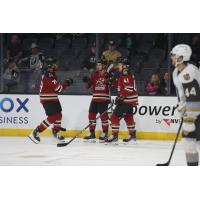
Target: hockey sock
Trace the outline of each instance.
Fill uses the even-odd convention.
[[[109,123],[108,120],[108,114],[106,113],[101,116],[102,125],[102,129],[104,133],[108,132]]]
[[[192,138],[183,138],[183,145],[185,152],[187,165],[190,166],[197,166],[199,162],[199,156],[196,146],[196,140]]]
[[[61,120],[56,120],[54,123],[53,128],[54,130],[58,130],[58,132],[61,128]]]
[[[135,134],[135,123],[133,118],[133,114],[126,114],[124,118],[125,122],[126,122],[127,128],[129,132],[130,135],[134,136]]]
[[[199,162],[199,153],[198,152],[194,153],[190,153],[186,152],[186,157],[187,165],[190,166],[198,166]]]
[[[88,115],[90,125],[89,127],[91,133],[92,132],[95,130],[96,126],[96,115],[98,114],[94,113],[89,113],[89,117]]]
[[[50,123],[47,119],[43,121],[38,127],[38,128],[40,131],[41,132],[42,132],[46,129],[52,124]]]
[[[111,117],[111,121],[112,133],[113,136],[117,136],[119,132],[120,124],[119,125],[120,120],[119,117],[117,117],[114,113]]]
[[[62,118],[62,114],[60,113],[57,114],[48,116],[48,118],[42,122],[39,126],[39,128],[41,132],[48,128],[49,126],[57,121],[58,121],[58,123],[62,123],[60,122]],[[58,124],[55,125],[59,127],[61,126]]]

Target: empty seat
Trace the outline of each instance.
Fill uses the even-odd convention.
[[[129,57],[130,51],[129,50],[125,48],[122,48],[118,51],[120,51],[123,57]]]
[[[46,57],[53,57],[57,59],[57,53],[56,49],[48,49],[44,51],[44,54],[48,56]]]
[[[166,50],[155,48],[153,49],[151,49],[149,57],[150,56],[159,56],[164,58],[166,52],[164,51]]]
[[[57,40],[56,40],[55,44],[55,48],[56,52],[58,58],[62,56],[63,55],[64,55],[68,54],[69,50],[70,43],[71,43],[69,38],[61,38]]]
[[[156,38],[156,34],[152,33],[146,33],[148,34],[144,34],[143,39],[144,43],[145,42],[153,43],[154,42]]]
[[[68,49],[71,42],[69,38],[61,37],[63,38],[58,38],[60,39],[56,40],[55,44],[55,48],[57,49],[60,48],[64,49]]]
[[[186,44],[190,44],[191,39],[191,35],[190,34],[186,34],[183,33],[179,34],[178,35],[177,44],[179,43],[182,44],[180,43]]]
[[[54,39],[52,38],[40,38],[39,43],[40,48],[43,49],[48,49],[52,48],[54,43]]]
[[[131,62],[130,60],[131,64],[131,68],[132,68],[137,72],[138,72],[142,69],[142,65],[145,59],[145,57],[141,55],[137,55],[133,57],[131,57]]]
[[[157,70],[158,69],[160,64],[159,60],[148,60],[148,61],[143,63],[143,67],[141,68],[146,69],[151,69],[149,68]]]
[[[87,38],[77,38],[73,40],[72,43],[72,48],[77,48],[81,49],[82,48],[86,48],[87,46]]]
[[[148,43],[141,43],[140,46],[135,50],[139,53],[141,53],[148,54],[151,49],[153,45],[154,44]]]
[[[24,39],[23,40],[23,47],[28,50],[30,49],[32,43],[36,43],[37,39],[35,38],[26,38]]]

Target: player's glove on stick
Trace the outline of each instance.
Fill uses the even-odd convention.
[[[120,96],[118,97],[116,97],[115,102],[116,105],[121,105],[123,103],[124,99],[124,97]]]
[[[73,83],[73,79],[69,78],[68,78],[65,80],[68,86],[72,85]]]
[[[89,77],[85,76],[84,76],[82,80],[85,84],[86,83],[90,82],[90,81]]]
[[[186,103],[184,102],[185,103],[181,102],[177,105],[177,110],[179,113],[181,118],[182,116],[183,118],[183,115],[186,111]]]

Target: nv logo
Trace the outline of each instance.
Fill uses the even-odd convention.
[[[169,127],[171,123],[170,120],[170,119],[163,119],[164,123],[165,122]]]

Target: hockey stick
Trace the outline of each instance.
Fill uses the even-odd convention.
[[[84,131],[93,123],[89,123],[84,129],[80,131],[80,133],[73,137],[70,141],[63,143],[59,143],[58,142],[57,147],[63,147],[68,145],[72,142]],[[112,108],[114,104],[112,102],[111,104],[108,108],[108,109],[104,111],[101,115],[100,115],[95,119],[97,120],[111,108]]]
[[[180,134],[183,122],[183,119],[182,119],[177,133],[174,143],[173,147],[171,151],[171,153],[169,159],[166,163],[158,164],[155,165],[157,166],[169,166],[174,152],[176,145],[176,144],[178,140],[178,138]]]

